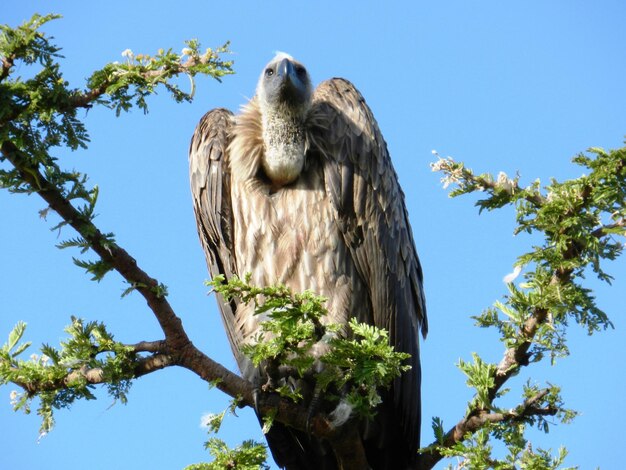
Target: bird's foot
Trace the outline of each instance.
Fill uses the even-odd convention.
[[[259,408],[259,397],[261,393],[261,392],[260,388],[256,387],[255,386],[252,392],[253,404],[255,412],[259,417],[261,416]]]

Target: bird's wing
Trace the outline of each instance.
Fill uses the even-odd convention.
[[[211,276],[223,274],[227,280],[236,273],[234,256],[231,187],[228,158],[229,135],[233,124],[233,115],[230,111],[218,108],[209,112],[201,119],[193,135],[189,152],[190,180],[194,211],[196,218],[199,235]],[[323,462],[329,461],[334,462],[330,453],[325,456],[320,454],[316,447],[309,444],[308,436],[294,431],[277,421],[265,435],[273,455],[277,462],[289,469],[318,469],[335,468]],[[235,301],[227,302],[218,296],[218,303],[232,350],[244,378],[252,381],[257,373],[250,360],[241,353],[240,346],[242,341],[241,334],[235,323],[235,315],[238,305]]]
[[[230,188],[230,177],[227,160],[228,154],[229,132],[233,123],[233,115],[229,110],[218,108],[205,113],[195,130],[190,144],[189,157],[190,183],[194,209],[200,241],[205,254],[209,272],[212,277],[223,274],[228,281],[235,273],[232,233],[233,224]],[[245,367],[246,360],[239,349],[241,338],[235,324],[236,301],[226,302],[220,295],[218,303],[232,351],[242,371]]]
[[[411,354],[411,371],[405,374],[393,385],[394,401],[397,413],[406,432],[412,435],[414,444],[419,441],[420,398],[419,331],[426,335],[427,323],[422,271],[415,247],[402,192],[384,140],[370,109],[361,95],[349,81],[335,78],[321,83],[315,91],[312,113],[313,145],[320,149],[324,163],[324,174],[326,187],[337,212],[337,222],[359,273],[369,289],[374,324],[389,331],[391,344],[398,350]]]

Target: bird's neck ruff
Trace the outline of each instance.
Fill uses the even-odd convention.
[[[306,115],[304,111],[282,106],[267,108],[261,111],[262,123],[262,138],[264,146],[264,155],[262,161],[263,169],[266,175],[275,186],[284,186],[296,180],[304,167],[307,144],[305,121]]]
[[[294,113],[287,109],[281,109],[274,112],[262,112],[256,98],[243,107],[241,114],[237,117],[230,145],[230,162],[231,170],[242,179],[252,179],[258,176],[259,171],[263,172],[271,182],[273,187],[281,187],[291,183],[297,179],[304,167],[306,153],[308,149],[310,137],[307,132],[307,123],[305,113]]]

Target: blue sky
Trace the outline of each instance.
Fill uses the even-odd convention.
[[[58,12],[65,17],[45,27],[63,49],[65,77],[75,86],[82,86],[89,72],[121,57],[122,50],[153,53],[159,48],[182,49],[184,39],[198,38],[207,48],[231,40],[236,74],[219,82],[199,78],[194,104],[175,105],[163,92],[151,99],[147,117],[136,111],[117,118],[107,110],[92,109],[85,117],[92,141],[88,151],[59,153],[66,165],[86,171],[101,190],[96,222],[136,258],[141,267],[169,287],[170,300],[196,345],[229,367],[235,369],[213,299],[206,296],[206,268],[197,237],[188,187],[187,150],[191,133],[202,114],[217,105],[235,110],[253,95],[258,74],[276,50],[285,50],[307,65],[315,83],[336,75],[350,79],[363,92],[384,134],[404,191],[426,280],[430,333],[423,345],[423,443],[431,442],[430,417],[441,416],[447,429],[460,419],[471,393],[454,363],[476,351],[486,360],[499,362],[503,350],[494,333],[473,328],[471,318],[506,293],[502,278],[533,241],[522,235],[513,238],[514,217],[510,209],[478,216],[472,198],[450,200],[429,166],[433,149],[462,161],[477,171],[521,173],[522,182],[577,177],[583,171],[569,163],[571,157],[591,146],[619,148],[626,133],[626,31],[623,27],[626,6],[621,0],[589,2],[579,0],[507,2],[490,1],[398,2],[316,2],[294,6],[293,2],[226,2],[190,1],[175,6],[170,2],[12,1],[4,3],[0,22],[17,25],[35,13]],[[0,419],[3,429],[0,450],[0,469],[84,469],[133,468],[176,469],[208,458],[202,447],[206,435],[199,425],[201,414],[222,411],[228,400],[187,371],[171,369],[142,378],[133,385],[127,405],[113,404],[107,396],[57,413],[57,428],[38,443],[38,416],[13,413],[9,404],[10,386],[0,387]],[[105,321],[121,342],[161,339],[157,323],[139,295],[119,299],[125,286],[114,273],[97,285],[72,264],[71,253],[53,247],[71,232],[55,233],[48,230],[55,220],[41,221],[37,212],[45,206],[38,198],[0,193],[1,228],[0,233],[0,336],[5,336],[19,318],[28,322],[27,337],[35,343],[59,344],[70,315]],[[590,280],[599,303],[615,323],[615,329],[590,337],[574,325],[568,341],[572,355],[553,366],[534,367],[510,382],[515,391],[527,378],[561,385],[567,405],[582,413],[570,426],[552,425],[550,435],[532,433],[536,447],[569,447],[568,464],[588,468],[616,468],[624,459],[616,440],[626,416],[623,400],[626,383],[622,359],[626,351],[623,293],[626,287],[626,268],[623,258],[606,267],[617,278],[611,288]],[[224,436],[231,444],[262,435],[249,411],[225,423]]]

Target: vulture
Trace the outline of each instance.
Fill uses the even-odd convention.
[[[368,105],[353,84],[342,78],[327,79],[314,89],[307,69],[290,55],[279,52],[261,72],[254,97],[236,115],[224,108],[213,109],[204,115],[193,133],[189,155],[191,191],[199,236],[211,276],[224,275],[226,279],[251,273],[251,283],[260,286],[284,284],[296,292],[309,290],[327,298],[328,321],[344,325],[352,318],[388,330],[390,343],[396,350],[409,353],[411,369],[395,380],[389,390],[381,390],[382,401],[373,420],[358,426],[370,468],[377,469],[401,469],[415,467],[419,442],[421,413],[419,335],[426,336],[427,322],[422,270],[416,250],[402,192],[386,144]],[[305,433],[274,422],[266,438],[277,465],[287,469],[338,468],[329,445]],[[231,347],[243,377],[260,386],[263,373],[240,352],[241,345],[253,341],[263,320],[254,314],[254,306],[218,298],[219,308]]]

